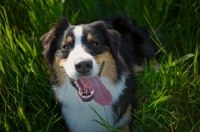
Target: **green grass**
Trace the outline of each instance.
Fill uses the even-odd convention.
[[[160,51],[162,55],[159,60],[160,64],[160,70],[156,70],[149,66],[145,67],[145,71],[137,74],[136,79],[138,86],[136,93],[138,100],[138,108],[134,114],[135,118],[133,125],[133,132],[169,132],[198,132],[200,129],[200,79],[199,70],[200,60],[199,56],[200,50],[200,4],[199,0],[158,0],[156,1],[142,0],[111,1],[107,0],[67,1],[62,5],[59,0],[50,0],[46,1],[36,0],[4,0],[0,2],[0,131],[15,132],[39,132],[62,132],[64,129],[59,110],[52,91],[50,90],[48,70],[43,60],[42,53],[42,47],[39,38],[48,31],[49,27],[57,21],[59,17],[66,16],[72,24],[88,23],[96,18],[109,17],[118,14],[124,15],[133,19],[141,27],[152,29],[159,29],[165,36],[167,43]],[[159,46],[162,42],[154,36],[156,42]],[[107,125],[110,130],[114,130]]]

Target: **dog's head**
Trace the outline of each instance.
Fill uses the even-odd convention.
[[[113,83],[117,80],[120,69],[118,65],[120,59],[118,55],[118,46],[120,42],[120,37],[119,33],[113,30],[108,29],[103,21],[99,21],[88,24],[75,26],[69,24],[68,20],[65,17],[58,22],[58,24],[54,27],[47,33],[40,38],[42,42],[44,50],[44,56],[45,60],[51,71],[55,72],[56,74],[57,83],[64,83],[67,77],[71,81],[71,85],[75,87],[78,91],[80,98],[84,101],[89,101],[96,94],[99,89],[105,90],[104,85],[103,85],[99,76],[104,76],[108,78],[111,83]]]

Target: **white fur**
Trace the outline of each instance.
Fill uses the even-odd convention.
[[[83,30],[82,26],[76,26],[73,31],[73,33],[75,37],[75,43],[76,47],[77,45],[81,45],[81,38],[83,35]]]
[[[99,118],[90,107],[90,106],[94,108],[101,117],[105,120],[111,125],[117,127],[119,127],[126,123],[129,119],[126,117],[122,118],[118,124],[115,124],[115,119],[116,115],[114,115],[114,111],[112,107],[113,106],[107,106],[103,107],[93,100],[92,100],[88,102],[84,102],[79,99],[77,92],[74,87],[72,87],[70,83],[68,78],[66,78],[65,83],[59,86],[54,88],[54,89],[56,96],[61,103],[62,105],[62,115],[70,129],[74,132],[104,132],[108,131],[106,128],[102,126],[94,120],[96,120],[102,122]],[[111,93],[113,98],[113,103],[117,100],[125,87],[125,82],[126,76],[124,75],[119,83],[114,86],[114,85],[110,84],[109,79],[105,77],[101,78],[102,82]]]

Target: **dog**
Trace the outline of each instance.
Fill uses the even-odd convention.
[[[135,65],[140,65],[144,62],[144,58],[153,59],[156,51],[154,43],[150,40],[149,35],[146,31],[141,29],[134,25],[130,19],[122,17],[113,17],[115,18],[97,20],[88,24],[75,25],[71,25],[66,18],[62,18],[58,23],[45,34],[41,38],[43,49],[44,58],[50,71],[51,79],[51,85],[56,97],[60,103],[62,116],[69,130],[73,132],[105,132],[110,131],[103,125],[106,121],[106,124],[116,129],[127,132],[131,132],[134,109],[136,109],[137,103],[134,93],[136,86],[133,75],[135,67]]]

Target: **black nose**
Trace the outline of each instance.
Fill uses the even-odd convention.
[[[89,72],[92,68],[92,60],[90,59],[77,58],[77,60],[76,58],[74,63],[76,71],[80,73],[85,74]]]

